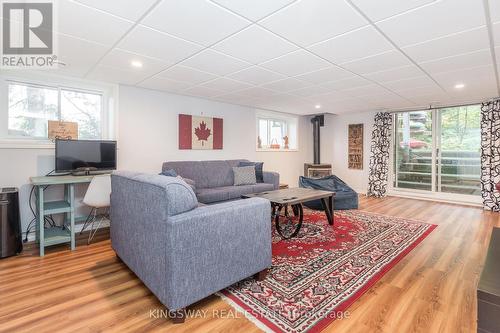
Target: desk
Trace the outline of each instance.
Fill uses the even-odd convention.
[[[94,177],[93,175],[85,176],[69,176],[53,176],[31,177],[31,184],[35,187],[36,199],[36,216],[37,220],[36,229],[36,240],[39,242],[40,256],[44,256],[45,248],[47,246],[64,243],[70,243],[71,250],[75,250],[75,184],[90,183]],[[50,185],[64,185],[64,199],[59,201],[44,201],[44,188]],[[44,228],[45,220],[45,216],[52,214],[65,214],[64,223],[64,227],[58,227]]]

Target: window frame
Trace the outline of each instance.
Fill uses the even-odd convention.
[[[258,112],[256,115],[256,130],[255,143],[257,152],[299,152],[299,124],[298,117],[283,114],[279,114],[272,112]],[[296,142],[295,147],[287,149],[282,148],[274,149],[269,147],[265,147],[259,148],[258,146],[257,139],[260,134],[260,126],[259,121],[264,120],[268,122],[268,134],[269,138],[271,129],[270,122],[273,121],[280,122],[284,123],[286,135],[291,138],[292,125],[295,125],[295,133],[293,133]],[[280,141],[280,146],[282,143]]]
[[[11,135],[9,135],[8,123],[9,117],[8,103],[9,99],[9,84],[17,84],[35,87],[57,89],[58,93],[58,115],[61,116],[61,91],[66,90],[83,93],[88,93],[101,95],[101,140],[112,140],[117,139],[116,115],[117,111],[115,107],[118,89],[116,85],[91,82],[83,80],[58,77],[50,75],[39,75],[30,73],[23,75],[0,75],[0,110],[5,110],[5,112],[0,112],[0,141],[0,148],[54,148],[54,142],[49,139]]]
[[[437,161],[438,158],[436,148],[439,149],[437,140],[441,134],[441,128],[437,125],[440,118],[438,111],[446,108],[464,106],[476,105],[481,103],[472,103],[470,104],[451,106],[440,106],[429,109],[396,111],[392,113],[393,120],[392,122],[389,157],[389,175],[387,185],[389,195],[410,198],[414,198],[426,200],[432,200],[451,203],[468,204],[466,205],[482,206],[482,197],[478,195],[461,194],[457,193],[436,191],[438,185],[437,182],[439,177],[437,177],[438,172],[437,168],[440,163],[432,166],[432,173],[431,178],[432,180],[431,191],[416,189],[395,187],[396,172],[395,165],[396,125],[396,114],[399,113],[417,111],[432,111],[433,142],[432,157],[433,161]]]

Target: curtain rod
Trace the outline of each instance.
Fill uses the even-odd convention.
[[[463,107],[481,104],[485,102],[468,102],[470,103],[464,104],[456,104],[437,106],[432,106],[432,104],[428,105],[430,106],[426,108],[410,109],[405,109],[386,111],[377,111],[379,112],[396,113],[405,112],[409,112],[433,110],[440,109],[458,107]],[[494,101],[500,99],[500,97],[496,97],[488,100],[486,102],[489,102]]]

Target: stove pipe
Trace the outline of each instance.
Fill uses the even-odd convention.
[[[324,126],[324,115],[317,115],[311,119],[311,121],[313,125],[313,137],[314,164],[320,164],[320,127]]]

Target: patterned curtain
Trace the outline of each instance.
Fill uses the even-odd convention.
[[[500,181],[500,100],[482,103],[481,112],[481,189],[484,208],[494,211],[500,211],[500,193],[495,189],[495,185]]]
[[[375,115],[375,121],[372,133],[371,148],[371,153],[369,165],[369,182],[367,196],[382,197],[386,196],[389,168],[390,137],[392,128],[392,114],[384,112],[380,112]]]

